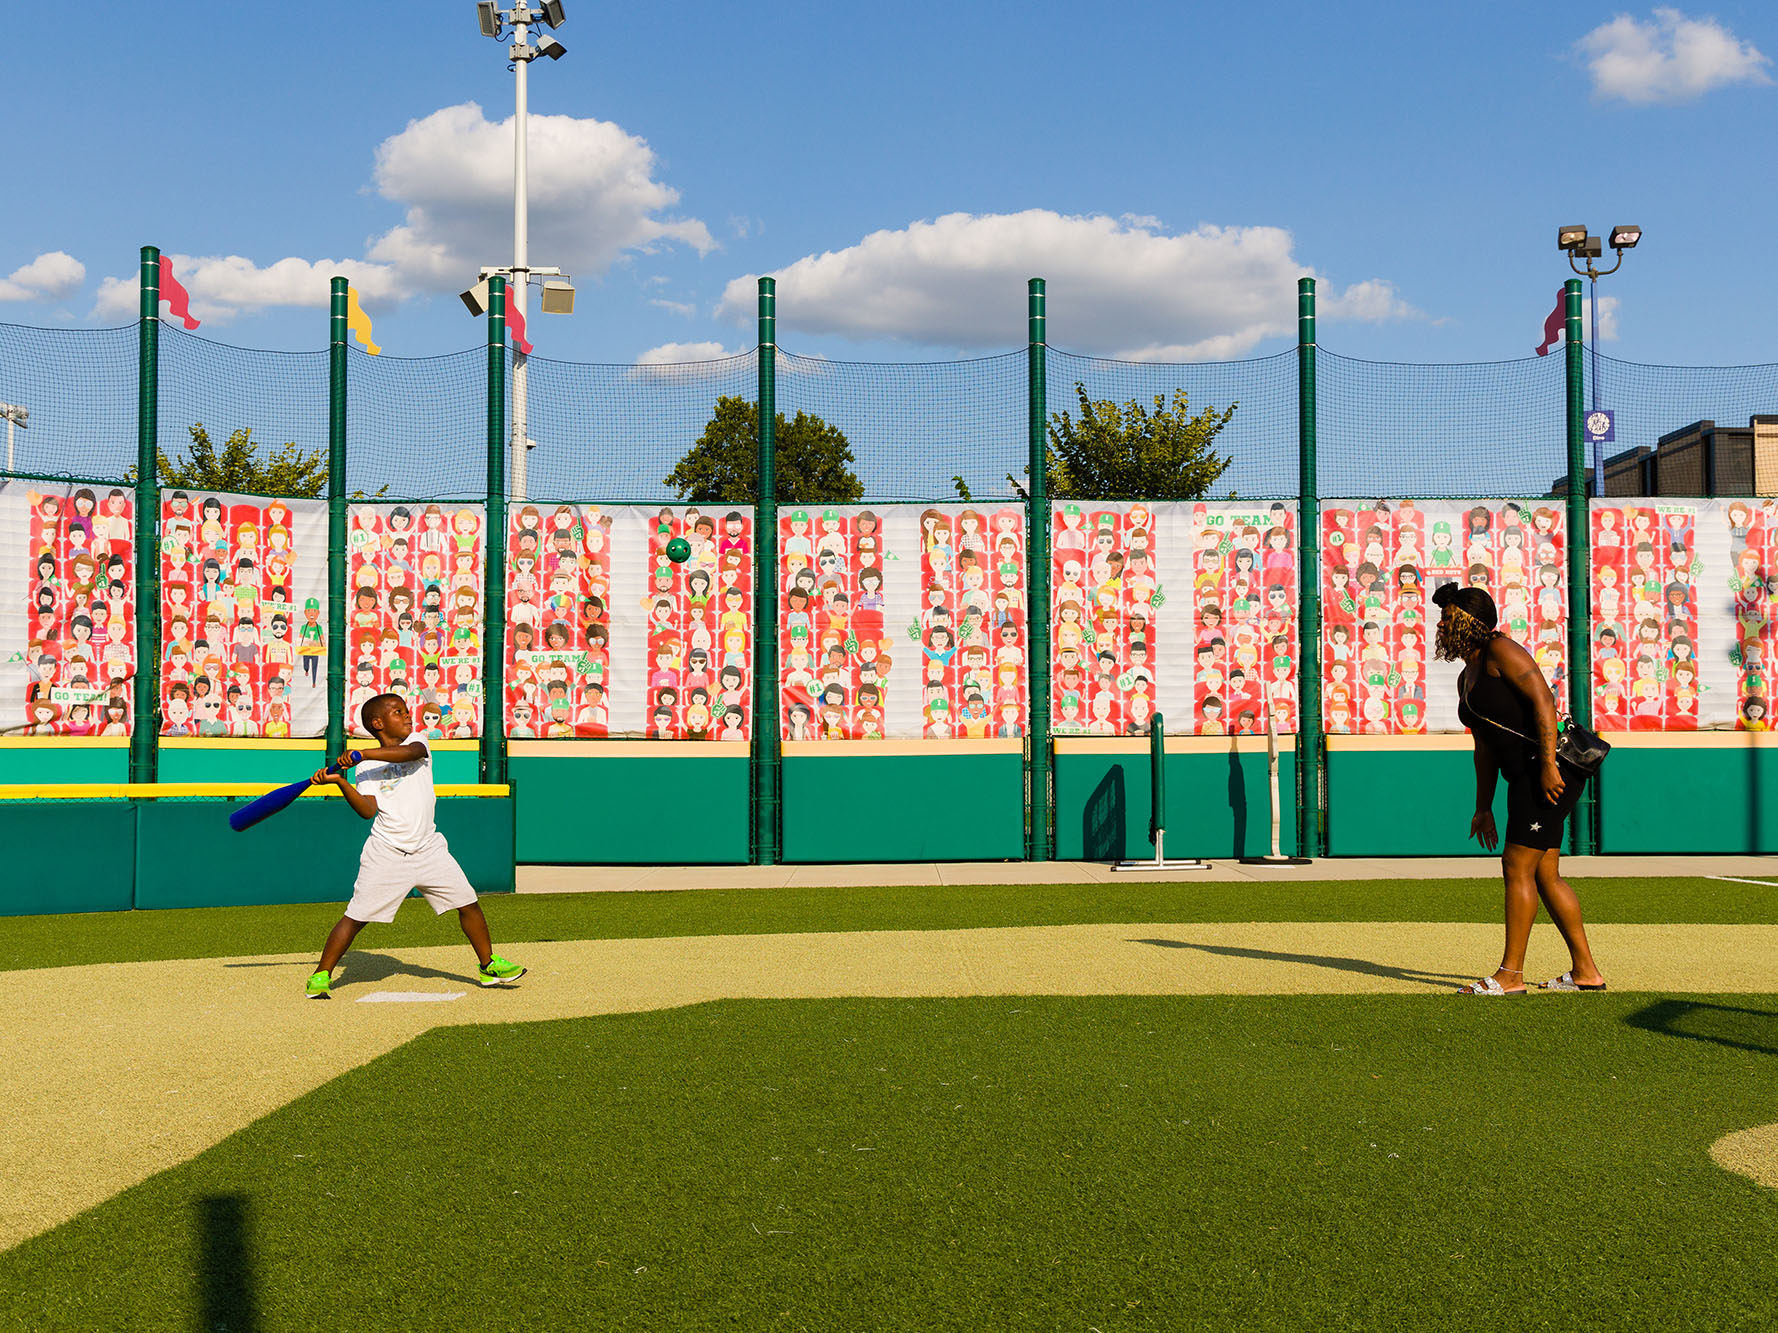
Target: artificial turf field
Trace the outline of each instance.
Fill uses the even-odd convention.
[[[934,999],[735,1000],[593,1018],[437,1028],[301,1097],[203,1152],[0,1256],[0,1325],[36,1328],[426,1328],[521,1324],[543,1328],[1080,1329],[1521,1327],[1706,1329],[1778,1327],[1778,1194],[1714,1165],[1708,1150],[1722,1135],[1778,1120],[1778,996],[1632,992],[1473,1002],[1429,982],[1423,995],[988,996]],[[1089,922],[1497,920],[1497,885],[1437,881],[1330,884],[819,890],[498,900],[488,910],[500,940],[1056,925]],[[299,908],[0,921],[0,964],[53,988],[56,965],[291,952],[315,946],[335,909]],[[1592,922],[1776,923],[1778,892],[1716,881],[1590,881],[1580,886]],[[450,942],[452,929],[413,905],[367,949]]]

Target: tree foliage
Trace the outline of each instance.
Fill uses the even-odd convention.
[[[757,503],[758,405],[740,397],[720,396],[704,431],[664,481],[687,503]],[[820,418],[798,410],[794,419],[776,415],[776,492],[780,504],[849,503],[861,500],[864,487],[849,465],[855,461],[844,432]]]
[[[1174,500],[1202,498],[1232,464],[1232,458],[1215,454],[1212,446],[1218,433],[1228,424],[1239,404],[1220,411],[1212,407],[1192,414],[1185,390],[1175,388],[1170,406],[1163,395],[1154,395],[1152,410],[1133,399],[1121,405],[1109,400],[1093,401],[1078,381],[1079,419],[1065,411],[1053,414],[1049,428],[1048,486],[1054,497],[1102,500]]]
[[[328,478],[327,450],[306,451],[292,441],[271,448],[262,456],[260,442],[252,440],[252,427],[237,428],[218,450],[202,422],[188,428],[191,441],[184,455],[176,459],[157,451],[159,485],[166,487],[197,491],[224,492],[288,498],[318,498],[326,494]],[[368,498],[361,491],[352,493],[354,499]],[[133,483],[136,474],[133,467],[127,477]],[[387,492],[386,484],[375,495]]]

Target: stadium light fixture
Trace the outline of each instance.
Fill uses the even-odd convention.
[[[576,289],[567,281],[544,281],[541,296],[541,309],[544,314],[572,314]]]
[[[1600,237],[1590,235],[1584,226],[1564,226],[1559,228],[1558,245],[1566,254],[1572,271],[1589,279],[1591,312],[1590,335],[1593,366],[1592,381],[1592,411],[1599,411],[1599,362],[1597,345],[1600,333],[1597,287],[1598,279],[1616,272],[1622,265],[1625,251],[1635,247],[1641,239],[1641,227],[1633,225],[1620,225],[1611,229],[1609,242],[1617,255],[1611,268],[1601,269],[1593,262],[1602,256],[1604,244]],[[1594,446],[1594,495],[1603,494],[1604,468],[1602,439],[1596,436]],[[1584,269],[1576,262],[1577,258],[1585,261]]]
[[[515,75],[514,155],[514,256],[511,266],[483,269],[476,287],[461,296],[472,315],[486,313],[488,276],[497,273],[508,276],[508,314],[522,324],[531,277],[546,273],[560,275],[560,269],[532,267],[528,257],[527,142],[528,130],[527,74],[530,62],[543,55],[556,62],[566,54],[565,46],[540,30],[533,45],[533,29],[555,29],[566,21],[562,0],[518,0],[505,10],[498,9],[496,0],[477,0],[478,19],[483,36],[500,39],[503,28],[511,28],[511,42],[506,52]],[[528,358],[522,351],[513,358],[509,399],[510,417],[511,499],[524,500],[527,490]],[[542,309],[546,313],[572,313],[573,287],[565,283],[545,284]]]

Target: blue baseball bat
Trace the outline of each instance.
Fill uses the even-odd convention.
[[[304,793],[313,783],[313,779],[304,779],[266,793],[230,813],[229,824],[234,831],[240,832],[283,810]],[[354,750],[348,755],[355,766],[361,760],[361,752]],[[330,773],[340,772],[338,763],[330,763],[324,771]]]

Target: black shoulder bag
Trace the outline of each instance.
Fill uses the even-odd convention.
[[[1559,723],[1560,728],[1556,750],[1557,761],[1591,778],[1597,776],[1612,747],[1591,730],[1583,726],[1569,714],[1564,714]],[[1525,740],[1535,748],[1539,742],[1518,731],[1475,712],[1466,695],[1463,703],[1478,717],[1503,731]]]

